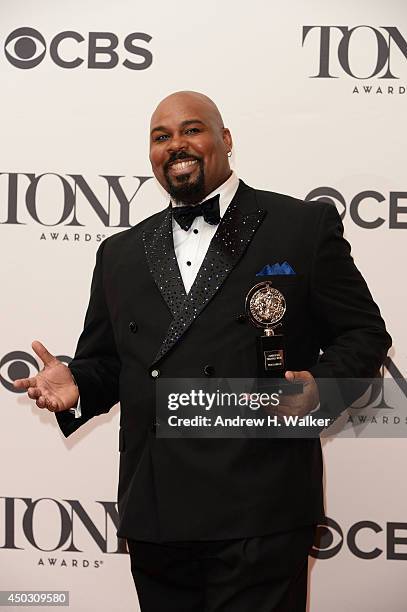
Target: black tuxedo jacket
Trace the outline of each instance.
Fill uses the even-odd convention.
[[[243,319],[245,295],[261,278],[255,276],[266,264],[288,261],[297,274],[272,277],[273,286],[282,290],[288,307],[284,318],[287,370],[309,370],[316,377],[373,377],[377,372],[391,343],[379,312],[359,271],[355,268],[336,207],[320,202],[306,203],[278,194],[255,190],[242,183],[221,222],[190,292],[186,295],[174,253],[170,208],[158,213],[130,229],[108,238],[99,248],[84,329],[70,367],[80,390],[82,417],[76,420],[69,412],[56,415],[63,433],[69,435],[90,418],[108,411],[119,400],[121,404],[119,448],[121,454],[118,496],[120,520],[118,536],[149,541],[210,540],[256,536],[318,522],[323,518],[322,461],[320,439],[159,439],[154,432],[156,374],[166,377],[204,377],[206,373],[221,377],[256,377],[255,337],[262,332]]]

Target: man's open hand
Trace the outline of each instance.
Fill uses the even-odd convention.
[[[32,346],[33,350],[43,363],[44,367],[36,376],[14,381],[14,387],[18,389],[26,389],[28,396],[32,399],[36,400],[36,405],[41,409],[45,408],[53,412],[58,412],[72,408],[76,406],[79,398],[79,392],[71,373],[68,367],[60,361],[47,350],[42,343],[38,341],[33,341]]]

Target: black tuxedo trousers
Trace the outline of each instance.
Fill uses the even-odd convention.
[[[306,612],[308,554],[313,542],[315,526],[306,526],[297,529],[261,537],[197,542],[182,542],[161,544],[128,540],[132,572],[142,612],[156,612],[162,610],[165,604],[165,612],[246,612],[252,609],[258,612]]]
[[[120,519],[119,536],[153,542],[211,540],[260,536],[317,523],[324,518],[320,439],[159,439],[155,432],[155,388],[159,377],[199,378],[209,374],[219,377],[255,377],[257,373],[255,338],[262,333],[243,318],[246,293],[257,283],[268,278],[285,296],[287,308],[283,323],[286,346],[287,369],[308,370],[316,377],[373,377],[377,373],[391,342],[377,307],[351,257],[349,244],[343,239],[343,227],[335,207],[321,202],[305,203],[277,194],[255,190],[241,182],[235,197],[221,221],[192,289],[186,296],[173,249],[170,208],[160,212],[134,227],[107,239],[98,251],[85,325],[70,367],[79,387],[82,411],[80,420],[65,412],[57,416],[61,429],[67,436],[92,417],[108,411],[119,400],[121,405],[119,442],[120,466],[118,498]],[[296,274],[265,277],[255,276],[266,264],[287,261]]]

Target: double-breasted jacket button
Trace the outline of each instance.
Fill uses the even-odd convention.
[[[150,370],[150,376],[155,379],[159,377],[160,375],[160,370],[155,368]]]
[[[243,312],[236,317],[236,322],[242,324],[246,323],[247,319],[247,317]]]
[[[130,321],[129,326],[129,330],[133,333],[135,333],[137,331],[138,327],[135,321]]]
[[[211,365],[205,365],[203,370],[205,375],[208,376],[208,377],[213,375],[215,371],[215,368]]]

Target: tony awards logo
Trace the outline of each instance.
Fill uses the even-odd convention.
[[[258,373],[259,377],[284,377],[285,367],[285,358],[284,337],[282,333],[276,333],[276,329],[281,326],[281,322],[286,311],[286,302],[284,296],[280,291],[273,287],[271,281],[265,281],[257,284],[248,292],[246,299],[246,312],[249,319],[256,327],[260,327],[264,329],[264,335],[256,338],[258,366]]]

